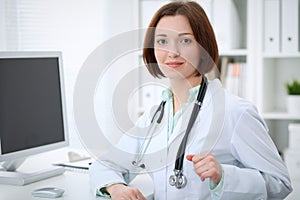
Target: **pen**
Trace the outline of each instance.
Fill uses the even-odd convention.
[[[72,168],[79,169],[88,170],[89,168],[90,167],[86,167],[71,165],[60,163],[56,163],[58,164],[53,164],[54,166],[58,166]]]

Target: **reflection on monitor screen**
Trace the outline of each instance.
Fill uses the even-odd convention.
[[[68,145],[66,114],[63,84],[62,61],[60,52],[0,52],[0,151],[0,160],[2,167],[0,174],[0,183],[22,185],[37,181],[52,176],[63,173],[63,168],[55,168],[38,172],[31,174],[18,173],[17,168],[25,159],[28,156],[55,149]]]

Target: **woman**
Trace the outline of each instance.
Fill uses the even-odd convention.
[[[160,134],[156,134],[147,145],[127,141],[135,155],[141,152],[139,146],[147,146],[146,151],[153,152],[160,152],[151,161],[151,157],[143,157],[145,165],[139,165],[147,170],[153,179],[155,200],[210,199],[244,199],[284,199],[292,190],[287,170],[279,155],[275,146],[269,136],[267,127],[263,120],[258,114],[256,108],[249,102],[225,92],[218,80],[210,81],[207,86],[207,90],[203,89],[206,84],[204,75],[213,69],[218,60],[218,50],[213,30],[205,13],[201,6],[194,2],[173,2],[164,6],[157,11],[150,23],[144,42],[143,58],[150,73],[155,77],[167,77],[170,82],[170,89],[163,92],[164,109],[166,125],[162,127]],[[127,186],[129,180],[131,168],[124,165],[125,169],[122,173],[96,161],[91,167],[90,171],[93,187],[99,195],[110,195],[112,199],[146,199],[138,189]],[[177,157],[176,153],[185,134],[188,120],[199,90],[203,92],[203,102],[196,102],[202,105],[190,130],[185,151],[185,158],[182,163],[183,173],[186,177],[186,186],[172,187],[169,183],[169,176],[173,174],[174,164]],[[147,124],[154,114],[150,111],[145,113],[139,120],[139,124]],[[126,145],[126,139],[122,140]],[[152,164],[157,161],[158,165]],[[170,178],[175,181],[174,177]]]

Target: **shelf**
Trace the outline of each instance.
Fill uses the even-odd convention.
[[[292,53],[275,53],[265,52],[264,54],[263,52],[263,57],[266,58],[300,58],[300,52]]]
[[[284,112],[266,112],[262,114],[262,115],[264,119],[275,120],[300,120],[300,114],[291,114]]]
[[[218,54],[220,54],[220,56],[247,56],[247,52],[248,53],[247,49],[233,49],[231,50],[222,51]]]

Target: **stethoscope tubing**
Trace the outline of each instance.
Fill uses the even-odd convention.
[[[140,148],[140,150],[137,157],[132,163],[134,166],[142,167],[140,168],[145,168],[145,165],[142,163],[141,162],[145,154],[147,149],[151,142],[153,135],[156,131],[157,125],[155,125],[155,118],[158,112],[160,111],[160,114],[156,122],[158,124],[160,124],[162,120],[166,101],[162,101],[152,117],[151,122],[146,134],[145,140],[147,140],[148,137],[149,139],[149,141],[148,142],[144,141]]]
[[[190,133],[196,119],[201,108],[206,91],[207,87],[207,80],[205,76],[202,76],[203,80],[198,93],[197,98],[192,111],[185,134],[182,140],[178,150],[174,169],[173,172],[175,173],[169,177],[169,183],[170,185],[175,187],[178,189],[180,189],[186,186],[187,182],[187,178],[186,177],[183,173],[183,162],[187,143],[189,134]]]
[[[178,150],[176,158],[175,166],[175,170],[182,170],[185,151],[188,139],[189,133],[190,133],[196,119],[201,108],[203,101],[207,88],[207,80],[205,76],[201,76],[203,77],[203,84],[201,84],[198,95],[197,94],[197,99],[193,108],[187,128],[184,136]]]

